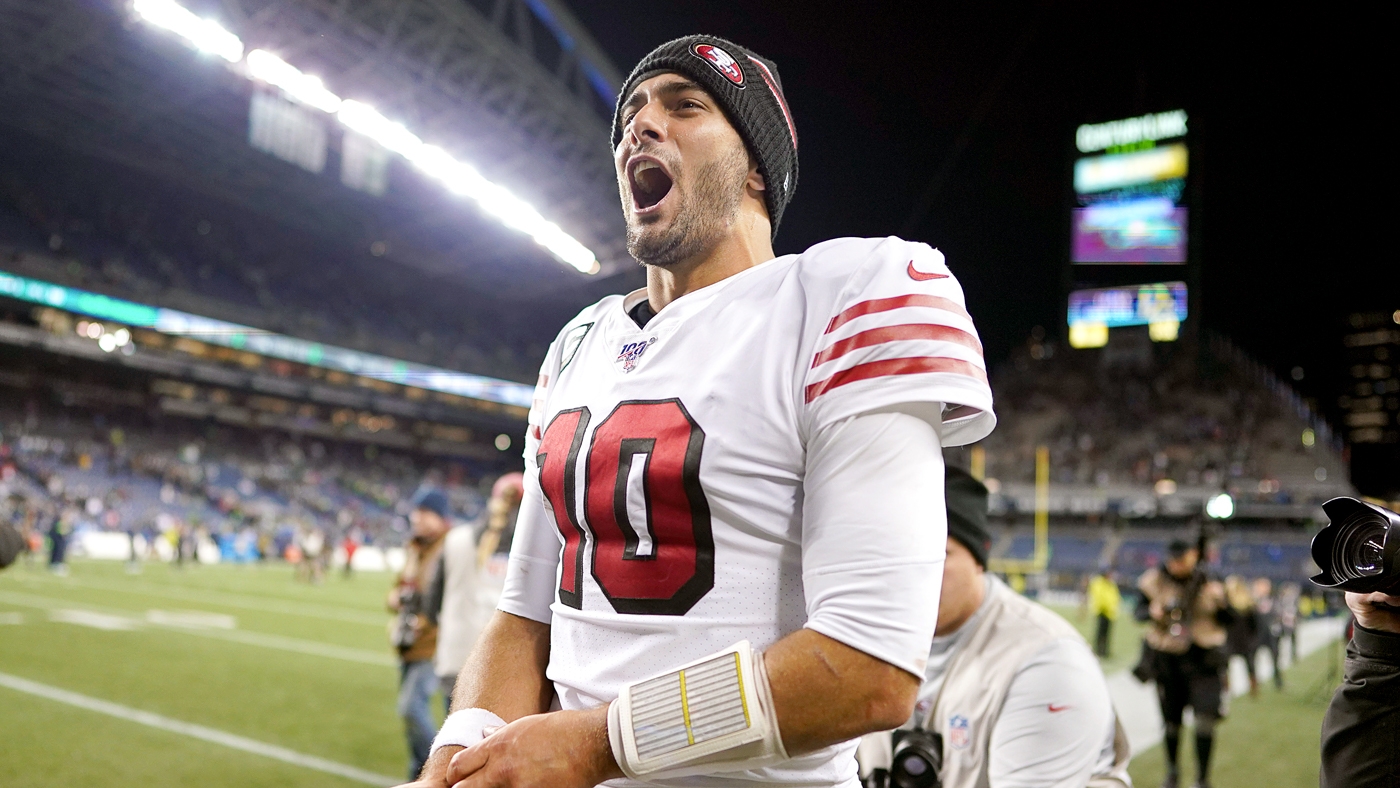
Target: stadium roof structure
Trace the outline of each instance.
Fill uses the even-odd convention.
[[[559,0],[179,0],[180,5],[236,34],[247,52],[260,48],[323,80],[338,96],[363,102],[464,162],[535,209],[598,257],[599,277],[586,277],[562,265],[528,236],[508,228],[471,202],[454,196],[403,160],[393,163],[388,191],[381,199],[347,188],[333,176],[300,169],[249,146],[249,97],[276,90],[248,78],[219,57],[193,50],[170,32],[142,23],[131,0],[8,0],[0,9],[0,123],[42,144],[96,157],[259,213],[281,224],[330,238],[386,244],[392,262],[407,264],[509,298],[571,293],[592,297],[619,286],[605,281],[637,270],[627,254],[608,139],[612,94],[621,76]]]

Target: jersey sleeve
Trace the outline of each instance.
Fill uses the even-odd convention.
[[[550,623],[552,606],[558,582],[557,575],[561,552],[561,541],[541,489],[537,459],[542,438],[542,420],[552,378],[558,375],[560,342],[552,344],[542,366],[528,418],[524,447],[524,464],[523,493],[508,561],[504,586],[496,609],[542,623]]]
[[[814,261],[816,267],[856,263],[833,298],[813,291],[811,307],[823,311],[824,323],[811,325],[819,333],[806,359],[801,396],[807,410],[808,434],[858,413],[909,405],[940,423],[940,436],[944,446],[964,445],[984,438],[996,424],[982,346],[959,284],[946,265],[942,253],[924,244],[890,238],[873,242],[873,247],[837,246],[824,255],[834,262]],[[855,262],[848,258],[857,250],[862,253]]]
[[[936,428],[920,417],[898,411],[857,415],[822,430],[809,444],[803,511],[802,575],[808,620],[805,627],[923,678],[936,623],[946,546],[946,511],[942,484],[928,484],[928,479],[943,479],[943,458]]]

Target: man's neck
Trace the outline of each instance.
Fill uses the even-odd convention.
[[[947,611],[940,609],[940,616],[936,628],[935,635],[940,637],[954,634],[962,628],[975,614],[985,600],[987,592],[985,574],[978,572],[974,583],[970,583],[967,587],[953,590],[959,596]],[[948,593],[949,589],[945,586],[943,593]]]
[[[731,230],[715,245],[694,258],[664,267],[647,265],[647,284],[648,300],[653,312],[659,312],[672,301],[772,259],[775,255],[772,248],[770,226],[765,215],[758,216],[745,211],[740,214]]]

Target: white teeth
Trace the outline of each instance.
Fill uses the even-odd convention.
[[[659,168],[659,165],[651,161],[643,160],[636,165],[633,170],[633,174],[636,175],[650,169],[654,169]]]

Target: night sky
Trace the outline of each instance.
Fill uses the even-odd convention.
[[[963,284],[993,365],[1040,324],[1054,337],[1064,334],[1063,272],[1067,263],[1070,162],[1076,125],[1185,107],[1190,114],[1192,178],[1202,178],[1203,209],[1190,219],[1201,236],[1205,326],[1225,334],[1286,377],[1295,365],[1305,369],[1300,388],[1332,413],[1343,320],[1352,311],[1400,309],[1383,201],[1373,190],[1391,148],[1382,102],[1395,91],[1376,84],[1385,45],[1379,24],[1310,9],[1306,17],[1273,5],[1260,16],[1232,16],[1223,4],[1197,7],[1175,4],[1004,3],[921,4],[806,2],[642,3],[619,0],[568,0],[571,7],[624,73],[655,45],[681,35],[703,32],[727,37],[777,61],[800,137],[800,184],[777,239],[778,253],[796,252],[829,237],[897,234],[939,246]],[[1163,266],[1160,279],[1181,278],[1180,268]]]

